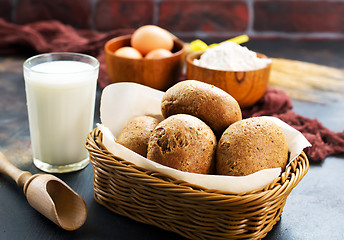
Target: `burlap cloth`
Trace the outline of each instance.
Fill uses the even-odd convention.
[[[25,52],[41,53],[50,52],[76,52],[89,54],[94,56],[99,60],[100,64],[99,86],[103,88],[111,82],[106,73],[104,61],[104,52],[103,48],[106,41],[117,36],[133,33],[133,29],[120,29],[109,32],[103,33],[87,30],[78,30],[57,21],[45,21],[32,23],[24,25],[18,25],[12,24],[0,19],[0,55],[19,54]],[[325,127],[317,119],[310,119],[294,113],[292,109],[293,107],[290,98],[282,91],[269,88],[263,98],[253,106],[248,109],[242,109],[244,118],[255,116],[274,116],[282,120],[302,132],[313,146],[304,150],[312,163],[323,162],[327,155],[335,155],[344,153],[344,131],[337,133],[331,131]]]

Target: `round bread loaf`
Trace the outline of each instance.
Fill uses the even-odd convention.
[[[148,146],[147,158],[163,165],[183,171],[188,172],[207,174],[212,174],[215,170],[215,160],[216,138],[209,126],[199,119],[193,116],[185,114],[178,114],[169,117],[158,124],[151,135]]]
[[[280,167],[284,169],[288,160],[288,149],[286,139],[282,131],[279,126],[269,119],[260,117],[253,117],[236,122],[227,128],[221,137],[217,146],[216,157],[216,168],[217,174],[223,175],[240,176],[245,176],[263,169]]]
[[[162,114],[165,118],[175,114],[189,114],[197,117],[206,123],[214,132],[219,137],[227,127],[233,123],[242,119],[242,115],[240,107],[237,101],[230,95],[226,92],[212,85],[194,80],[186,80],[176,84],[167,90],[162,99],[162,107],[161,105]]]
[[[140,116],[134,118],[127,123],[120,133],[116,141],[118,143],[139,154],[145,157],[147,156],[147,152],[148,142],[151,134],[156,126],[160,122],[156,118],[148,116]]]

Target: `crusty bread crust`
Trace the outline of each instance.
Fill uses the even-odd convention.
[[[231,124],[242,119],[242,115],[240,107],[237,101],[230,95],[221,89],[209,84],[194,80],[186,80],[176,84],[167,90],[163,98],[161,107],[163,116],[166,118],[175,114],[189,114],[197,117],[206,123],[214,132],[217,136],[221,136],[224,130]]]
[[[151,134],[156,126],[160,122],[156,118],[148,116],[140,116],[134,118],[127,123],[120,133],[116,141],[118,143],[143,156],[146,157],[147,153],[148,142]]]
[[[288,160],[288,149],[286,139],[279,126],[272,121],[265,118],[258,117],[254,117],[239,121],[233,124],[226,129],[219,141],[216,153],[216,168],[217,174],[223,175],[240,176],[248,175],[263,169],[280,167],[284,169]]]
[[[208,174],[214,173],[215,167],[215,162],[216,138],[209,126],[199,119],[193,116],[185,114],[178,114],[169,117],[158,124],[154,130],[149,141],[148,147],[147,158],[163,165],[183,171],[188,172]]]

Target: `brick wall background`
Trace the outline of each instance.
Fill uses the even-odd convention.
[[[158,25],[170,31],[182,39],[188,40],[197,38],[204,39],[224,39],[242,34],[247,34],[252,38],[314,39],[327,39],[344,40],[344,0],[335,0],[0,0],[0,17],[17,24],[23,24],[35,21],[54,19],[81,29],[90,29],[100,31],[108,31],[120,28],[135,28],[147,24],[153,24]]]

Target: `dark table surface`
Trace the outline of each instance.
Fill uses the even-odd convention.
[[[93,168],[90,163],[85,169],[74,173],[56,174],[84,198],[88,208],[88,216],[84,225],[78,230],[70,232],[61,229],[30,207],[21,189],[8,177],[0,174],[0,239],[119,239],[123,240],[144,239],[184,239],[177,235],[146,224],[139,223],[111,212],[96,202],[93,197],[92,181],[93,177]],[[343,173],[344,165],[344,156],[331,156],[326,158],[323,164],[312,164],[307,174],[288,197],[281,219],[265,239],[344,239],[344,177]],[[34,174],[40,172],[33,164],[28,123],[22,65],[27,56],[1,56],[0,61],[0,150],[20,169],[29,171]],[[271,57],[299,60],[317,63],[340,68],[344,68],[344,42],[326,41],[309,42],[289,41],[252,41],[246,45],[252,49],[266,54]],[[317,119],[324,125],[335,132],[344,131],[344,101],[335,101],[328,104],[322,104],[293,100],[295,112],[304,116]],[[99,122],[99,98],[102,90],[98,88],[97,97],[95,123]]]

